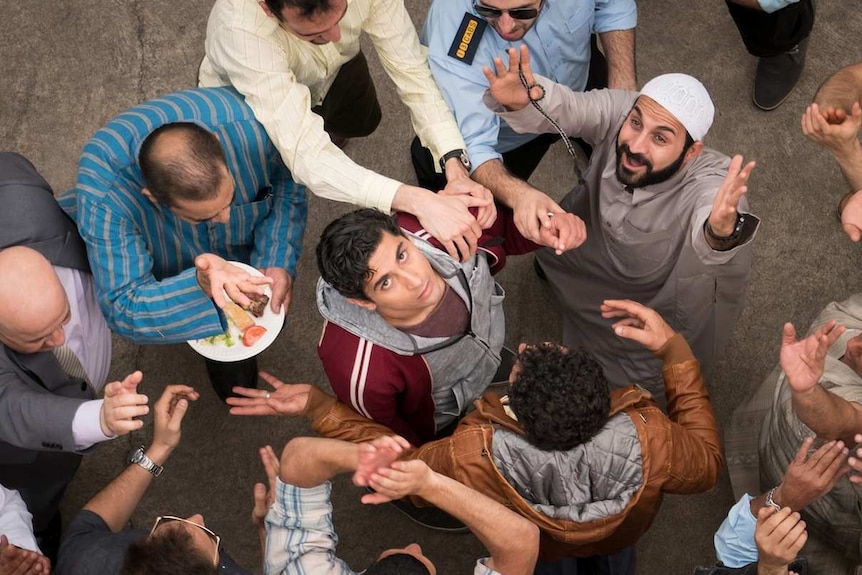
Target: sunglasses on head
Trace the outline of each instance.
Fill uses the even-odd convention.
[[[159,527],[169,523],[178,522],[193,526],[203,531],[207,535],[214,545],[215,549],[214,556],[214,562],[218,561],[219,548],[220,544],[220,537],[207,527],[180,517],[172,516],[159,516],[156,519],[150,533],[151,537]]]
[[[519,20],[524,20],[535,19],[538,15],[541,8],[542,4],[535,8],[499,9],[486,6],[476,2],[473,5],[475,11],[484,18],[489,19],[496,19],[501,17],[504,13],[508,13],[511,18]]]

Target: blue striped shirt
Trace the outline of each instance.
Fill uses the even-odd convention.
[[[194,259],[202,253],[214,253],[226,259],[246,262],[257,268],[282,267],[292,275],[300,255],[307,212],[306,188],[294,181],[278,152],[240,94],[231,88],[188,89],[142,103],[116,116],[87,143],[80,159],[75,187],[60,195],[60,205],[76,221],[87,248],[101,308],[112,330],[138,343],[173,343],[214,335],[226,329],[215,303],[200,289],[195,276]],[[196,123],[215,133],[223,147],[229,171],[235,181],[235,194],[228,223],[203,222],[195,224],[184,221],[167,208],[150,201],[141,191],[145,187],[137,160],[138,149],[147,135],[163,124],[182,121]]]

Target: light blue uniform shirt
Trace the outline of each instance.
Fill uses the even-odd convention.
[[[219,334],[226,328],[218,308],[197,284],[194,263],[196,256],[212,252],[226,259],[246,262],[257,268],[282,267],[292,275],[301,250],[307,210],[306,187],[295,183],[279,154],[241,95],[232,88],[204,88],[176,92],[135,106],[115,117],[86,144],[79,162],[76,186],[59,197],[61,207],[76,221],[87,248],[99,304],[112,330],[138,343],[173,343]],[[136,158],[142,141],[155,129],[170,122],[195,122],[216,134],[224,151],[227,165],[235,183],[235,197],[231,205],[229,223],[202,222],[196,224],[183,221],[170,210],[149,200],[141,191],[145,186]]]
[[[756,519],[751,512],[750,503],[753,498],[745,493],[742,498],[732,507],[714,536],[714,542],[717,559],[727,567],[738,568],[758,561],[758,552],[755,540]]]
[[[466,11],[475,16],[472,0],[433,0],[422,34],[422,41],[428,48],[428,58],[432,73],[448,105],[454,113],[474,169],[483,163],[493,159],[500,159],[503,154],[535,138],[536,134],[517,134],[483,103],[483,95],[489,85],[481,69],[486,65],[493,69],[493,57],[500,56],[507,65],[506,49],[526,43],[530,51],[532,71],[581,92],[586,86],[589,68],[591,34],[635,28],[637,21],[635,0],[545,0],[541,13],[523,39],[513,42],[505,41],[489,24],[485,30],[472,63],[469,65],[448,55]]]

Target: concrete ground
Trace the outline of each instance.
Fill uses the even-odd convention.
[[[835,222],[835,206],[846,186],[828,154],[802,136],[798,117],[820,83],[836,68],[862,60],[862,14],[851,0],[821,2],[804,75],[796,91],[779,110],[766,114],[753,108],[750,97],[756,61],[746,53],[722,1],[641,0],[637,58],[640,83],[662,72],[679,71],[699,76],[714,96],[718,114],[706,143],[726,153],[740,153],[759,162],[750,182],[750,201],[764,223],[755,242],[755,263],[747,304],[724,358],[708,377],[719,421],[727,422],[732,410],[776,363],[782,322],[791,321],[804,328],[828,301],[844,298],[857,288],[859,255]],[[0,147],[27,155],[59,193],[73,184],[79,152],[88,138],[112,116],[142,100],[196,84],[210,0],[83,0],[64,2],[1,0],[0,13]],[[253,482],[263,479],[256,448],[268,443],[279,449],[289,438],[310,432],[304,422],[290,419],[231,417],[209,389],[202,360],[186,345],[141,347],[116,338],[112,371],[115,378],[139,368],[145,373],[144,390],[154,399],[167,382],[196,384],[203,394],[186,418],[182,443],[133,516],[136,525],[147,527],[156,515],[202,513],[239,562],[253,569],[260,566],[257,537],[249,522]],[[388,506],[365,508],[358,502],[359,490],[340,480],[334,492],[340,555],[358,570],[372,561],[381,550],[418,540],[443,573],[466,573],[483,550],[471,535],[443,535],[418,527]],[[712,535],[733,500],[726,474],[713,491],[699,496],[668,497],[654,525],[638,546],[639,573],[688,574],[695,565],[713,562]],[[314,349],[322,322],[315,308],[313,246],[323,226],[349,207],[313,198],[303,258],[286,327],[277,342],[261,356],[261,366],[288,381],[326,383]],[[405,110],[373,55],[370,59],[384,112],[383,124],[374,136],[350,144],[347,152],[361,164],[407,182],[414,181],[407,150],[412,134]],[[559,327],[547,289],[532,275],[530,258],[515,259],[498,279],[507,290],[508,345],[559,338]],[[148,425],[143,432],[106,444],[86,459],[64,502],[67,518],[122,469],[129,446],[149,441]],[[572,184],[572,167],[559,144],[547,156],[533,180],[536,186],[559,198]],[[417,25],[423,22],[428,0],[407,1]]]

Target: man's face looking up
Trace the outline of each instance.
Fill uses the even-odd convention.
[[[417,325],[426,319],[436,308],[445,293],[445,281],[431,266],[424,254],[406,237],[382,231],[382,238],[376,250],[369,259],[368,264],[371,274],[365,284],[365,294],[369,301],[351,300],[364,307],[375,310],[386,320],[397,327]]]
[[[680,122],[663,107],[649,97],[641,96],[630,111],[618,133],[616,153],[617,157],[616,175],[622,184],[632,187],[643,187],[664,182],[678,172],[683,165],[697,155],[703,147],[699,141],[685,150],[687,132]]]
[[[539,0],[531,2],[524,2],[524,0],[474,0],[474,8],[504,40],[511,42],[521,40],[535,23],[540,13],[544,0]]]
[[[332,42],[338,42],[341,38],[340,22],[347,12],[347,0],[333,0],[329,10],[315,13],[310,16],[302,16],[299,8],[287,7],[282,10],[280,22],[281,27],[300,39],[318,45],[322,45]]]

